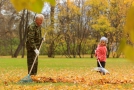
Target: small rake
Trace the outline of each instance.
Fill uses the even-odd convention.
[[[98,67],[94,68],[94,70],[99,72],[103,74],[103,75],[108,74],[109,74],[109,71],[107,69],[103,68],[99,60],[97,60],[100,66],[101,67]]]
[[[102,74],[103,72],[103,75],[108,74],[106,73],[110,73],[109,72],[107,69],[103,68],[99,60],[97,60],[100,66],[99,68],[98,66],[98,72],[99,70]]]

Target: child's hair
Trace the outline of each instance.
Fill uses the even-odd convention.
[[[108,43],[108,39],[107,38],[103,36],[102,38],[101,36],[100,42],[102,41],[106,41],[104,42]]]

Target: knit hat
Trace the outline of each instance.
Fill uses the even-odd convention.
[[[100,41],[106,41],[104,42],[108,43],[108,39],[107,38],[103,36],[104,37],[101,37]]]

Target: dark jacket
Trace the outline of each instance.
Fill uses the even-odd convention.
[[[38,50],[42,39],[41,32],[41,26],[37,26],[35,22],[34,22],[28,26],[27,37],[26,46],[28,50],[28,48],[31,49],[35,50],[37,48]]]

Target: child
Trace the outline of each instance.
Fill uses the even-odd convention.
[[[106,55],[107,51],[106,44],[108,43],[108,39],[105,37],[101,37],[101,38],[96,50],[95,51],[95,55],[98,60],[99,60],[102,67],[105,68],[106,60]],[[100,67],[99,63],[98,62],[97,60],[97,66]]]

